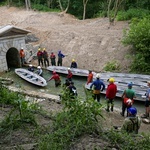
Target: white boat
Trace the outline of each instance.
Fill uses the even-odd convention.
[[[101,79],[104,83],[106,85],[106,89],[109,83],[107,80],[112,77],[115,79],[115,83],[117,86],[118,92],[117,90],[117,95],[115,96],[120,97],[121,97],[123,93],[124,90],[127,89],[127,85],[132,82],[133,86],[133,90],[134,90],[136,94],[136,99],[134,100],[145,101],[145,94],[148,88],[147,83],[148,80],[150,80],[150,75],[131,74],[123,73],[100,73],[101,77]],[[87,84],[89,85],[85,84],[85,88],[87,89],[91,89],[90,88],[91,83]],[[101,93],[106,94],[106,90],[105,90]],[[95,80],[95,77],[94,78]]]
[[[58,73],[64,74],[68,74],[68,67],[60,66],[51,66],[47,67],[47,70],[52,71],[54,71]],[[71,71],[73,75],[77,76],[86,77],[88,76],[89,72],[88,70],[75,68],[70,68]],[[96,74],[95,72],[94,74]]]
[[[43,87],[47,85],[47,84],[46,80],[42,77],[32,72],[25,69],[19,68],[17,69],[15,69],[15,73],[23,79],[29,82],[38,86],[39,86]]]

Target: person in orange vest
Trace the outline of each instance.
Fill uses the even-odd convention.
[[[93,82],[93,74],[91,70],[89,70],[89,72],[87,80],[87,86],[88,84]]]
[[[25,53],[23,49],[23,46],[20,50],[20,55],[21,63],[22,67],[25,63]]]

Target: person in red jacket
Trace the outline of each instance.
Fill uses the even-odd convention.
[[[93,82],[93,74],[91,70],[89,70],[89,72],[87,80],[87,86],[88,84]]]
[[[114,99],[116,95],[117,91],[117,87],[115,83],[114,85],[114,78],[110,78],[109,80],[109,84],[106,91],[107,105],[107,109],[105,110],[109,112],[110,105],[111,103],[111,111],[113,111],[114,103]]]
[[[54,71],[53,70],[53,74],[52,77],[48,80],[47,81],[47,82],[53,79],[54,79],[55,83],[55,87],[59,87],[57,86],[61,85],[61,80],[59,75]]]
[[[71,68],[68,68],[68,72],[67,79],[70,81],[72,81],[72,77],[73,75],[70,69]]]

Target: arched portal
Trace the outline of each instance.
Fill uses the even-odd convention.
[[[18,50],[15,48],[11,48],[7,51],[6,56],[7,64],[8,68],[12,68],[21,67],[20,59]]]

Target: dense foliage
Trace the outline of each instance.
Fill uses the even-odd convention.
[[[44,11],[48,11],[55,10],[61,11],[59,2],[61,2],[61,4],[64,9],[67,7],[69,1],[69,7],[67,12],[74,15],[79,18],[82,19],[83,11],[84,7],[83,4],[83,0],[30,0],[31,4],[31,7],[36,10]],[[123,16],[127,13],[128,14],[130,13],[131,15],[129,18],[123,17],[123,19],[130,19],[130,17],[133,16],[132,13],[137,15],[141,16],[141,12],[143,14],[141,11],[137,13],[137,10],[141,9],[144,10],[150,10],[150,1],[148,0],[141,0],[143,1],[135,0],[123,0],[119,8],[119,11],[121,11]],[[111,0],[88,0],[86,8],[86,18],[92,18],[98,16],[102,16],[106,17],[107,15],[108,5],[110,1]],[[15,6],[20,6],[25,7],[25,0],[3,0],[3,3],[8,4],[8,2],[10,6],[14,5]],[[117,0],[112,0],[111,3],[112,3],[110,7],[112,11],[115,5],[116,1]],[[129,12],[127,11],[131,9],[132,9],[132,12]]]
[[[131,67],[131,70],[139,73],[145,73],[150,74],[150,40],[150,17],[147,17],[140,20],[136,19],[133,19],[131,25],[130,24],[130,29],[129,31],[125,31],[123,42],[125,44],[134,46],[133,47],[134,56],[133,59],[133,63]]]

